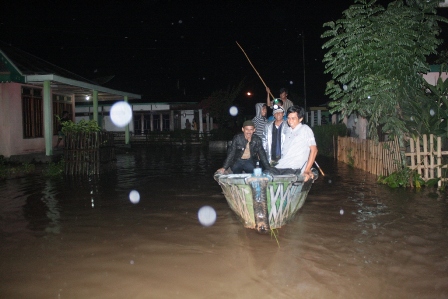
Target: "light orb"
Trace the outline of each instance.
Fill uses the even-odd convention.
[[[212,225],[215,223],[216,219],[216,211],[210,206],[204,206],[200,208],[198,212],[198,219],[199,221],[202,225],[207,227]]]
[[[236,106],[232,106],[231,108],[230,106],[229,112],[231,116],[236,116],[238,113],[238,108]]]
[[[138,191],[134,190],[132,190],[129,194],[129,198],[131,202],[131,203],[135,204],[139,203],[140,199],[140,195]]]
[[[116,103],[115,103],[112,107],[110,111],[110,116],[112,121],[116,126],[120,127],[124,127],[131,121],[132,117],[132,109],[130,105],[126,102],[125,101],[121,101]]]

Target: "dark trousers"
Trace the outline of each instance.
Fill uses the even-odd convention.
[[[301,169],[283,168],[282,169],[278,168],[272,167],[267,170],[264,172],[274,175],[284,175],[291,174],[300,175],[301,171]]]
[[[231,168],[233,173],[235,174],[239,174],[243,173],[243,170],[246,173],[253,173],[254,167],[254,163],[252,159],[238,159]]]

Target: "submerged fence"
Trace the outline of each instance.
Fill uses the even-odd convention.
[[[424,180],[436,178],[440,179],[438,183],[439,187],[441,186],[443,181],[447,181],[446,175],[442,173],[442,169],[447,169],[447,165],[444,164],[443,157],[448,155],[448,151],[442,151],[442,144],[441,137],[437,137],[435,138],[433,134],[429,134],[429,140],[428,137],[425,133],[422,137],[415,139],[409,139],[409,146],[410,150],[405,154],[408,162],[408,167],[418,172]]]
[[[381,142],[376,142],[372,140],[360,139],[352,137],[338,137],[337,150],[337,159],[348,164],[373,174],[386,176],[392,173],[398,169],[400,158],[400,150],[397,138],[393,141]]]
[[[400,150],[397,138],[392,141],[374,143],[376,142],[369,140],[359,139],[351,137],[338,137],[337,154],[337,159],[358,168],[376,175],[381,175],[386,176],[398,170],[400,163]],[[407,165],[411,170],[416,170],[424,181],[435,178],[439,178],[438,186],[442,186],[442,181],[448,181],[443,170],[446,172],[447,166],[444,156],[448,156],[448,151],[442,151],[442,142],[440,137],[435,137],[432,135],[422,135],[420,138],[408,140],[409,146],[405,154]]]
[[[108,132],[79,132],[77,133],[68,133],[65,137],[64,157],[65,163],[65,175],[71,175],[80,174],[84,175],[93,174],[100,174],[101,169],[108,166],[111,161],[115,160],[115,156],[114,137],[112,133]]]

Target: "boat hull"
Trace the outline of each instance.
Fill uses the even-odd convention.
[[[303,205],[310,189],[314,181],[317,177],[317,172],[314,172],[315,177],[305,182],[303,176],[289,175],[283,175],[273,176],[269,175],[255,176],[251,174],[215,174],[214,178],[220,185],[227,201],[230,207],[236,214],[246,228],[256,229],[260,233],[268,232],[272,229],[276,229],[281,227],[291,220]]]

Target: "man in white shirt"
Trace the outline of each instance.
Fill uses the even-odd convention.
[[[290,174],[301,174],[305,177],[305,181],[313,177],[311,170],[318,152],[313,132],[310,127],[302,123],[305,113],[304,109],[296,105],[289,107],[287,114],[287,120],[289,127],[287,131],[283,145],[281,158],[276,166],[269,169],[270,173],[275,175]]]

